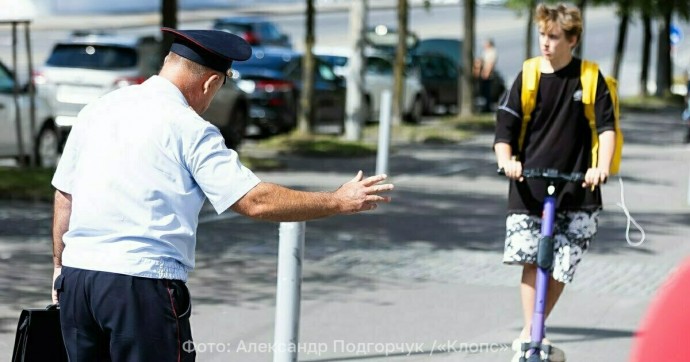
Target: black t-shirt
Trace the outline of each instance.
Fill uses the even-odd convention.
[[[585,116],[582,100],[582,88],[580,80],[581,60],[574,58],[567,66],[553,73],[541,73],[536,100],[536,105],[527,128],[522,151],[518,156],[523,163],[523,169],[538,168],[550,168],[565,172],[586,172],[591,163],[591,149],[592,137],[589,122]],[[497,112],[495,143],[501,142],[510,144],[514,154],[518,154],[518,141],[523,117],[521,101],[522,81],[522,73],[519,73],[509,92],[502,101]],[[521,213],[540,214],[547,186],[545,181],[529,179],[522,182],[511,181],[508,208],[510,213]],[[560,211],[585,210],[594,210],[602,207],[600,188],[594,190],[582,188],[580,183],[567,183],[559,186],[556,208]],[[614,117],[612,101],[603,76],[599,73],[595,104],[596,125],[598,134],[608,130],[614,130]]]

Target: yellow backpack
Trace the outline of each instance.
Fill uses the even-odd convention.
[[[599,70],[598,64],[582,59],[581,82],[583,90],[582,101],[584,105],[584,113],[589,122],[592,137],[591,166],[596,167],[598,160],[598,150],[599,144],[594,107]],[[523,120],[518,141],[519,150],[522,150],[528,124],[531,119],[531,114],[535,107],[540,74],[539,68],[540,64],[540,56],[524,61],[522,72],[522,84],[521,97],[523,116]],[[617,92],[617,80],[607,75],[605,79],[610,92],[614,110],[616,141],[614,153],[610,168],[610,174],[618,174],[622,155],[623,136],[619,123],[619,102]]]

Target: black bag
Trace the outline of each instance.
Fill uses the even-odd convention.
[[[68,362],[61,331],[59,309],[58,305],[50,305],[44,309],[25,309],[21,312],[18,324],[15,341],[12,362],[31,362],[35,361],[48,362]]]

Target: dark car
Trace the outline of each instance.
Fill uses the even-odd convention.
[[[251,46],[278,46],[290,48],[292,47],[289,36],[281,32],[276,24],[264,18],[250,16],[252,17],[229,17],[216,19],[213,24],[213,29],[227,31],[239,36],[246,40]]]
[[[274,47],[255,47],[251,59],[233,64],[233,75],[237,80],[237,85],[249,95],[250,103],[248,134],[265,135],[280,133],[293,129],[297,123],[297,115],[302,82],[302,54],[289,49]],[[337,132],[342,132],[345,109],[345,82],[343,78],[336,75],[331,66],[317,59],[314,81],[314,120],[313,129],[337,127]]]
[[[430,38],[419,40],[411,52],[420,69],[422,80],[427,96],[425,103],[425,113],[437,113],[441,111],[449,111],[458,110],[457,100],[459,95],[459,81],[458,77],[463,74],[464,66],[461,55],[463,44],[462,40],[451,38]],[[501,74],[495,70],[492,80],[490,104],[495,105],[505,91],[505,82]],[[474,87],[475,94],[473,98],[476,109],[483,108],[484,99],[479,96],[479,82],[477,81]],[[453,66],[457,71],[451,71],[448,66]]]
[[[413,63],[418,67],[421,81],[425,96],[423,109],[425,114],[430,114],[446,112],[451,112],[456,108],[459,94],[458,87],[459,76],[460,72],[451,59],[441,54],[424,54],[413,56]]]

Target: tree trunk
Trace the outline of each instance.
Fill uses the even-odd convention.
[[[578,45],[574,50],[574,56],[575,56],[582,59],[583,55],[584,43],[584,39],[582,36],[581,38]],[[583,21],[584,23],[585,9],[587,4],[587,0],[578,0],[576,6],[580,9]]]
[[[315,10],[314,5],[314,0],[306,0],[307,7],[306,20],[305,49],[302,64],[302,90],[300,98],[299,117],[299,121],[298,132],[305,134],[311,133],[313,122],[313,102],[312,102],[314,91],[314,77],[315,61],[313,53],[313,47],[315,42],[314,25]]]
[[[367,13],[367,0],[352,0],[350,10],[350,38],[352,54],[349,60],[347,77],[346,102],[345,139],[352,141],[361,140],[362,136],[362,125],[368,119],[369,115],[363,112],[370,111],[370,107],[363,107],[364,103],[364,92],[365,86],[364,81],[365,59],[363,54],[364,48]]]
[[[642,57],[640,77],[640,88],[641,96],[645,97],[649,95],[647,86],[649,79],[649,70],[651,54],[651,44],[652,40],[651,19],[650,15],[645,13],[646,14],[642,14],[643,34],[642,45],[643,43],[642,52]]]
[[[392,123],[397,125],[401,123],[404,115],[404,92],[405,76],[404,72],[405,66],[405,60],[407,53],[408,23],[408,0],[398,0],[398,38],[395,61],[394,68],[393,110],[392,115]]]
[[[178,7],[177,0],[162,0],[161,9],[161,26],[170,28],[175,29],[177,28],[177,13]],[[175,37],[171,34],[166,32],[167,33],[163,33],[163,38],[161,46],[161,60],[164,59],[167,55]]]
[[[620,20],[619,25],[617,42],[614,57],[613,67],[612,72],[612,76],[617,79],[619,79],[620,69],[624,53],[626,39],[630,13],[629,8],[629,1],[623,1],[620,5]]]
[[[460,112],[461,116],[468,116],[474,114],[474,80],[472,70],[474,59],[475,31],[475,0],[463,0],[464,10],[463,18],[464,30],[464,38],[461,59],[463,59],[463,69],[460,88]]]
[[[663,10],[662,16],[659,20],[658,47],[657,60],[657,69],[656,80],[657,86],[655,96],[664,96],[670,94],[671,88],[671,55],[670,38],[671,8]]]
[[[528,6],[528,11],[526,32],[525,43],[525,59],[528,59],[532,57],[532,51],[534,28],[535,27],[534,20],[534,13],[536,6],[536,0],[530,0]]]

